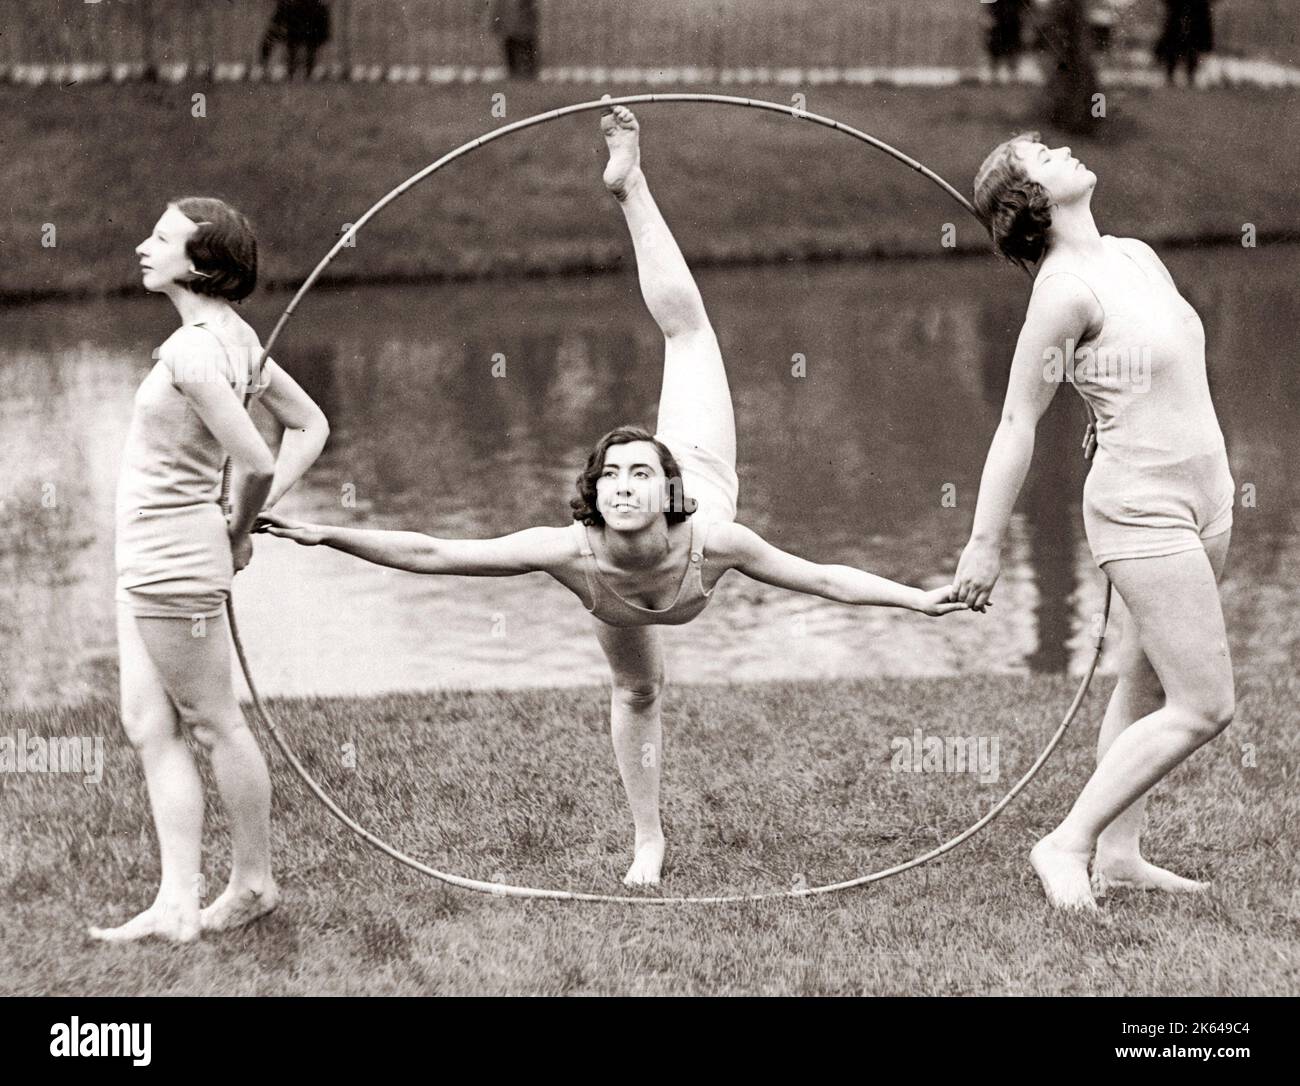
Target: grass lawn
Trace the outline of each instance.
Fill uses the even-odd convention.
[[[1026,794],[977,839],[930,865],[869,888],[813,899],[739,906],[655,908],[509,900],[453,890],[401,868],[353,839],[309,797],[274,749],[269,752],[276,789],[274,832],[283,908],[243,932],[205,938],[193,946],[102,947],[82,934],[86,923],[117,923],[149,902],[159,871],[142,778],[108,699],[69,709],[0,715],[0,734],[105,736],[104,783],[86,787],[77,776],[0,773],[0,811],[7,834],[0,855],[0,994],[723,994],[1300,994],[1300,912],[1293,878],[1300,678],[1238,670],[1239,716],[1230,730],[1156,789],[1150,805],[1149,856],[1183,873],[1213,880],[1211,892],[1191,899],[1126,892],[1107,899],[1096,918],[1049,910],[1025,858],[1032,841],[1059,820],[1088,773],[1107,680],[1098,681],[1075,728]],[[926,851],[973,821],[1028,766],[1068,703],[1072,683],[1062,677],[971,677],[963,679],[668,688],[664,804],[669,847],[664,893],[705,894],[839,880]],[[362,823],[433,865],[462,874],[542,886],[617,892],[630,855],[631,827],[609,746],[603,690],[540,690],[282,701],[272,705],[309,767]],[[1000,780],[982,785],[973,774],[894,772],[891,738],[924,735],[998,738]],[[208,780],[210,800],[206,873],[214,894],[228,869],[228,838]]]
[[[599,95],[601,88],[540,84],[423,86],[322,84],[0,86],[0,296],[139,289],[134,248],[171,195],[220,193],[249,213],[259,230],[265,283],[298,283],[344,229],[387,190],[455,145],[530,114]],[[943,255],[944,223],[955,224],[957,249],[984,251],[984,230],[942,192],[898,163],[847,138],[787,117],[715,106],[642,106],[646,174],[694,264],[902,253]],[[598,181],[604,153],[593,113],[538,127],[468,156],[382,213],[332,267],[339,277],[362,279],[568,271],[620,265],[629,258],[622,224]],[[1240,240],[1244,223],[1254,223],[1261,242],[1300,235],[1288,131],[1295,96],[1281,91],[1112,88],[1096,137],[1068,142],[1100,176],[1094,206],[1102,231],[1159,241]],[[842,86],[696,87],[789,103],[795,89],[806,94],[806,108],[863,128],[924,161],[965,193],[987,149],[1024,126],[1043,128],[1039,90],[1024,87],[894,88]],[[657,88],[611,85],[613,93],[637,93]],[[505,117],[492,115],[497,93],[504,93]],[[194,117],[194,93],[203,93],[203,117]]]

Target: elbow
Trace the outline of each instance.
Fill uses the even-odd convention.
[[[423,536],[414,548],[413,561],[409,569],[413,572],[426,573],[441,573],[443,556],[439,546],[440,541],[436,538],[431,536]]]
[[[317,407],[312,415],[285,424],[286,434],[293,434],[298,440],[322,449],[330,433],[330,427],[327,419],[323,412]]]
[[[311,418],[300,428],[293,432],[300,435],[304,448],[310,449],[313,457],[319,454],[324,449],[330,434],[330,425],[324,413],[318,407]]]
[[[1005,410],[1002,416],[999,429],[1011,438],[1019,443],[1027,442],[1032,444],[1035,436],[1037,421],[1025,415],[1024,411]]]
[[[834,567],[827,565],[821,566],[812,586],[812,594],[816,595],[833,602],[853,604],[857,602],[836,577]]]

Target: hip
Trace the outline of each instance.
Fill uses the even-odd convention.
[[[1236,491],[1225,448],[1220,448],[1163,464],[1138,465],[1119,459],[1099,448],[1082,490],[1084,509],[1119,518],[1159,515],[1176,507],[1181,512],[1190,511],[1209,520],[1231,506]]]
[[[162,572],[171,567],[193,571],[196,567],[208,568],[218,574],[224,573],[227,580],[233,572],[229,539],[225,517],[216,503],[201,503],[165,509],[121,509],[117,518],[115,545],[116,566],[119,574],[133,572]]]

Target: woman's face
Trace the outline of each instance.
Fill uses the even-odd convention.
[[[1028,179],[1041,185],[1056,204],[1063,205],[1084,197],[1096,186],[1097,176],[1074,157],[1069,146],[1051,149],[1039,142],[1020,140],[1013,144],[1013,150]]]
[[[186,250],[186,243],[198,229],[198,225],[173,206],[168,207],[156,224],[151,235],[137,246],[135,251],[140,258],[143,287],[151,292],[162,292],[174,284],[182,284],[193,277],[194,269]]]
[[[596,484],[597,508],[609,528],[621,531],[633,531],[641,529],[652,523],[666,511],[665,492],[666,479],[656,447],[649,441],[633,441],[611,446],[606,451],[604,466]]]

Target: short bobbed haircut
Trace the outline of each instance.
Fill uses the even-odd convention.
[[[597,482],[604,468],[606,453],[611,446],[646,440],[656,448],[667,481],[668,501],[664,514],[669,524],[681,523],[696,509],[696,502],[684,494],[681,470],[674,456],[665,444],[644,428],[635,426],[623,426],[611,430],[600,438],[589,455],[585,466],[576,479],[577,495],[570,500],[574,520],[590,526],[603,526],[606,522],[598,510],[597,495]]]
[[[196,223],[198,228],[186,244],[186,253],[200,275],[184,284],[194,293],[222,298],[236,303],[252,293],[257,284],[257,241],[251,225],[245,216],[220,198],[186,196],[173,199],[168,203]]]
[[[1048,231],[1052,222],[1050,196],[1042,185],[1029,179],[1014,152],[1014,145],[1021,141],[1037,142],[1041,139],[1038,132],[1022,132],[999,144],[986,158],[975,178],[973,203],[980,218],[991,237],[995,251],[1002,257],[1026,270],[1030,264],[1037,264],[1046,251]]]

